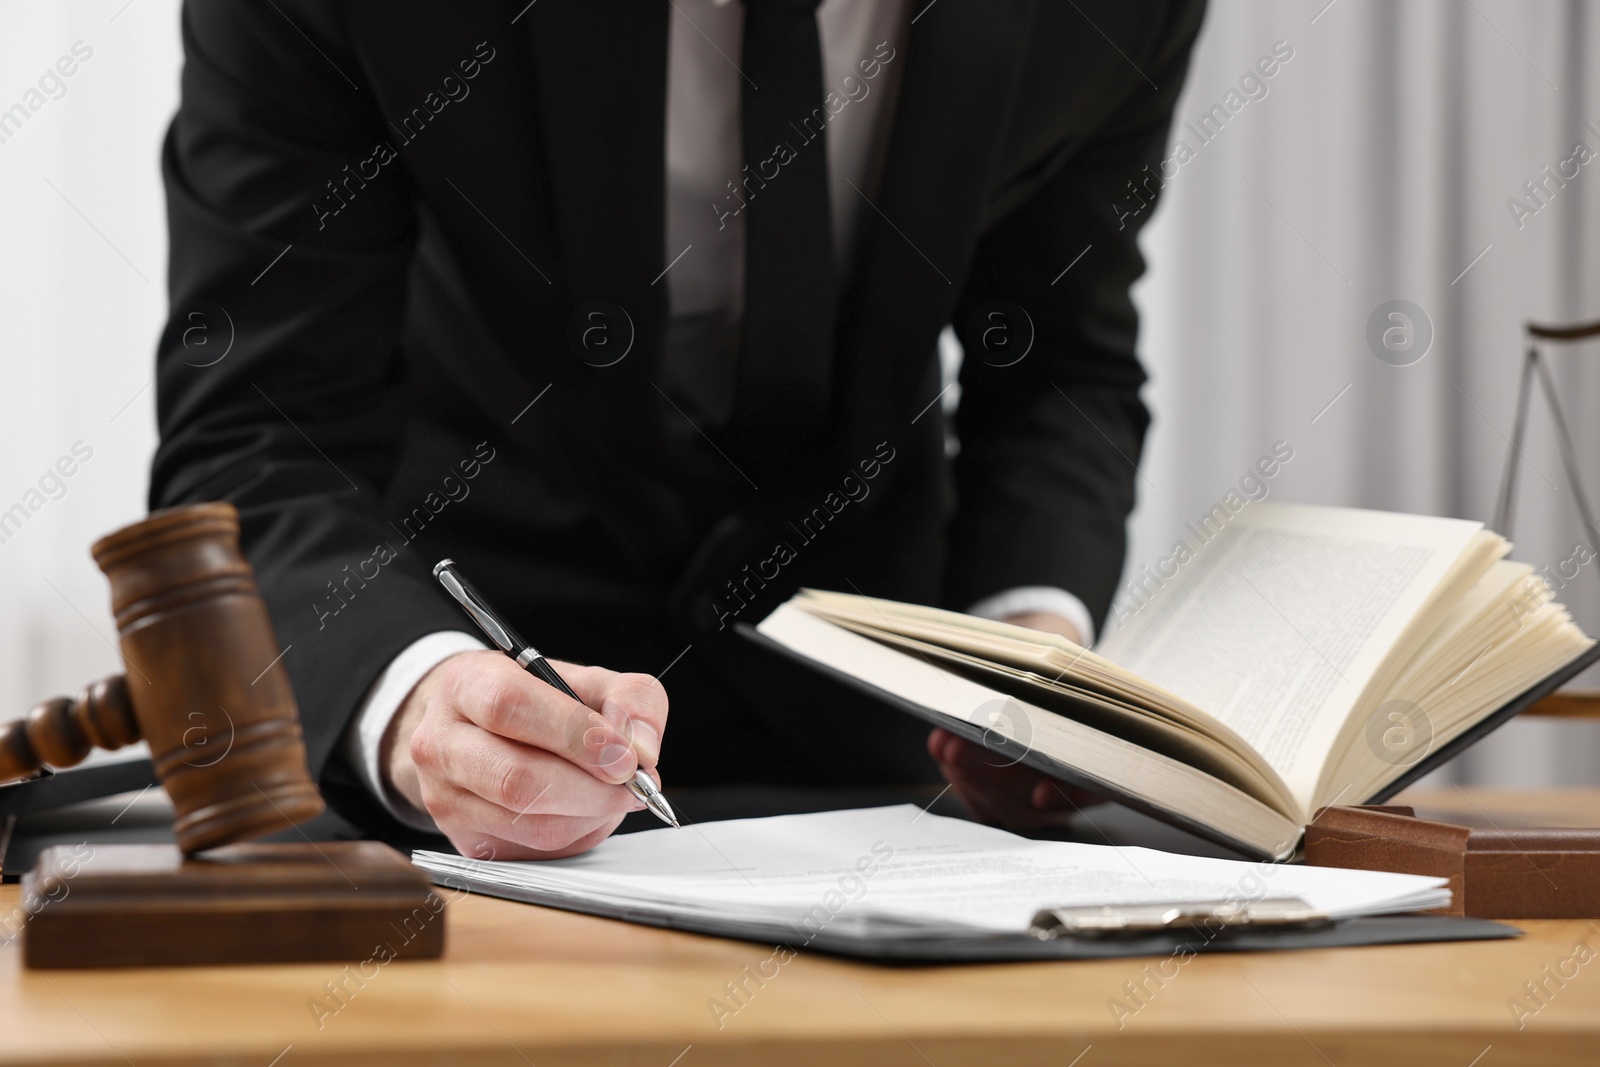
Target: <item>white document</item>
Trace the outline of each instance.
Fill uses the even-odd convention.
[[[615,836],[581,856],[556,861],[490,862],[437,852],[415,852],[412,860],[448,886],[452,875],[523,891],[541,903],[582,911],[697,920],[696,928],[807,938],[825,930],[832,937],[938,937],[1024,933],[1038,909],[1059,906],[1263,900],[1298,897],[1335,918],[1442,907],[1451,899],[1444,879],[1411,875],[1197,858],[1146,849],[1031,840],[975,823],[925,813],[910,805],[708,823]]]

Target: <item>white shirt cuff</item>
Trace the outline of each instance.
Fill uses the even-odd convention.
[[[343,753],[369,790],[398,821],[412,828],[437,834],[438,828],[431,818],[384,784],[380,766],[380,745],[388,726],[414,688],[429,671],[450,656],[461,652],[481,650],[487,647],[480,639],[465,632],[441,631],[424,636],[402,650],[379,675],[358,707],[343,740]]]
[[[968,608],[967,614],[997,620],[1013,615],[1027,613],[1045,613],[1057,615],[1071,623],[1082,636],[1083,647],[1091,647],[1095,640],[1095,629],[1091,614],[1079,598],[1059,588],[1042,586],[1026,586],[1010,589],[982,599]]]

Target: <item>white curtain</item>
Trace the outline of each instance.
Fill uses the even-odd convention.
[[[1583,0],[1214,0],[1173,130],[1194,155],[1177,165],[1144,242],[1153,268],[1140,289],[1156,423],[1144,464],[1130,566],[1159,561],[1189,519],[1208,509],[1277,441],[1289,442],[1295,457],[1269,485],[1274,498],[1489,518],[1510,431],[1524,320],[1600,319],[1600,160],[1583,167],[1518,226],[1506,202],[1570,156],[1577,141],[1600,145],[1600,14]],[[164,314],[165,233],[157,164],[160,140],[177,100],[177,0],[98,0],[49,5],[0,0],[0,110],[22,101],[80,40],[93,54],[39,90],[39,107],[0,146],[0,511],[20,502],[78,441],[94,451],[58,489],[48,480],[25,524],[0,546],[0,709],[7,714],[117,668],[103,582],[85,550],[92,538],[142,514],[153,435],[152,351]],[[1452,769],[1477,781],[1519,783],[1600,781],[1600,728],[1516,722]],[[1517,556],[1556,567],[1582,534],[1543,409],[1536,405],[1523,469]],[[1599,345],[1553,352],[1592,496],[1600,497]],[[1421,306],[1433,326],[1429,353],[1411,366],[1381,364],[1366,345],[1367,320],[1379,305],[1401,298]],[[1600,631],[1600,562],[1587,566],[1560,594],[1590,632]],[[1242,90],[1239,81],[1281,41],[1294,55]],[[1218,105],[1207,144],[1184,129]]]
[[[0,1],[0,319],[0,514],[20,504],[27,513],[19,528],[0,519],[0,716],[10,718],[45,696],[74,692],[87,681],[120,669],[105,583],[87,553],[92,539],[142,515],[155,436],[151,383],[154,347],[165,315],[166,238],[158,166],[160,141],[176,105],[180,62],[176,0],[111,0],[54,5]]]
[[[1600,320],[1600,7],[1580,0],[1303,0],[1213,0],[1172,133],[1196,152],[1174,172],[1144,242],[1152,270],[1139,291],[1156,423],[1145,459],[1129,569],[1167,556],[1186,521],[1205,513],[1275,442],[1287,441],[1295,456],[1269,485],[1274,499],[1491,519],[1511,431],[1526,322]],[[1522,720],[1511,724],[1449,768],[1456,780],[1508,785],[1600,783],[1600,726]],[[1521,468],[1515,557],[1557,571],[1578,540],[1595,547],[1600,536],[1581,528],[1542,401],[1535,401]],[[1600,495],[1600,344],[1549,349],[1592,499]],[[1367,341],[1367,323],[1374,310],[1397,298],[1418,305],[1432,323],[1432,346],[1420,360],[1401,367],[1378,360]],[[1189,127],[1225,97],[1278,41],[1294,51],[1269,80],[1202,145]],[[1558,595],[1589,633],[1600,633],[1600,567],[1589,563]],[[1541,207],[1523,187],[1561,169],[1580,141],[1597,155],[1562,186],[1547,180]],[[1512,197],[1538,210],[1512,212]]]

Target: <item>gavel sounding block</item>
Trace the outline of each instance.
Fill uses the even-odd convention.
[[[373,841],[320,843],[262,843],[230,845],[185,857],[174,844],[52,846],[22,879],[23,896],[33,914],[24,934],[24,963],[31,968],[61,968],[434,958],[444,951],[445,901],[432,890],[426,875],[391,848]]]

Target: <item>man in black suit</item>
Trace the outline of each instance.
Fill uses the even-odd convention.
[[[1164,142],[1203,4],[1090,0],[560,0],[456,3],[207,0],[185,6],[183,100],[163,151],[170,220],[172,318],[160,352],[152,507],[204,499],[233,500],[299,696],[313,769],[336,805],[375,828],[394,819],[500,855],[564,855],[593,845],[634,805],[617,783],[658,759],[671,689],[673,784],[907,782],[931,771],[911,719],[886,714],[865,723],[806,693],[807,678],[734,634],[804,584],[950,606],[1090,639],[1116,588],[1146,415],[1129,287],[1143,268],[1134,238],[1160,182]],[[448,554],[552,655],[605,667],[562,667],[588,707],[578,706],[481,647],[428,572]],[[1031,771],[989,768],[968,745],[937,731],[925,748],[980,816],[1015,823],[1061,802]],[[966,343],[957,413],[947,429],[936,339],[952,323]]]

